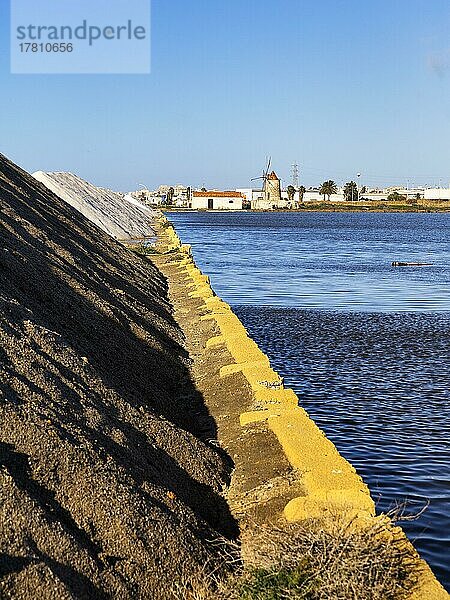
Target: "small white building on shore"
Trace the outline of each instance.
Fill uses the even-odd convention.
[[[215,191],[193,191],[191,197],[190,204],[190,208],[197,210],[242,210],[245,199],[244,195],[238,191]]]
[[[429,188],[424,190],[424,199],[429,200],[441,200],[450,201],[450,188]]]
[[[314,190],[307,190],[304,192],[302,202],[322,202],[324,201],[324,197],[317,188]],[[331,194],[329,200],[331,202],[343,202],[345,198],[342,190],[338,188],[338,192],[335,194]],[[298,192],[296,192],[295,198],[296,202],[298,197]],[[328,196],[326,196],[325,201],[328,201]]]

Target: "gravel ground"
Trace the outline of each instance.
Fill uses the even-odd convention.
[[[205,440],[215,438],[215,427],[189,374],[189,361],[181,332],[173,318],[164,278],[154,266],[125,249],[29,175],[0,155],[0,598],[40,599],[91,598],[171,598],[172,583],[185,577],[198,565],[221,560],[211,542],[220,535],[235,537],[238,529],[221,494],[231,475],[229,461]]]

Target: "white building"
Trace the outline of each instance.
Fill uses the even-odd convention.
[[[286,208],[288,205],[288,197],[287,192],[279,191],[275,190],[275,195],[261,189],[243,188],[239,188],[235,191],[242,194],[248,207],[255,210],[272,210],[274,207],[279,208]]]
[[[324,202],[324,196],[317,190],[305,190],[303,197],[303,202]],[[334,202],[343,201],[344,197],[343,193],[339,192],[338,193],[330,195],[329,201]],[[325,196],[325,201],[328,201],[328,196]],[[295,197],[297,200],[297,195]]]
[[[364,193],[360,193],[360,198],[366,200],[376,202],[387,201],[387,198],[390,193],[389,191],[385,190],[371,190]]]
[[[198,210],[242,210],[245,197],[243,194],[237,191],[217,191],[192,191],[191,204],[190,208]]]
[[[424,190],[424,198],[427,200],[450,200],[450,188],[430,188]]]
[[[244,202],[247,207],[252,209],[261,208],[264,198],[264,191],[260,189],[248,188],[239,188],[235,191],[239,193],[244,197]],[[268,205],[263,208],[273,208]]]
[[[262,192],[263,191],[250,188],[237,188],[235,191],[241,194],[244,198],[245,203],[249,206],[253,206],[252,205],[254,194],[260,194],[262,197]]]

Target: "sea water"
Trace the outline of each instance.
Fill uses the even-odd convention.
[[[449,393],[450,385],[450,214],[352,213],[185,213],[169,214],[183,242],[191,244],[197,264],[208,275],[217,294],[230,303],[254,339],[268,355],[273,366],[298,395],[301,404],[367,482],[380,513],[401,504],[410,516],[427,507],[418,520],[402,522],[403,528],[444,585],[450,590],[449,562],[450,550],[450,440]],[[393,261],[433,263],[423,267],[392,267]]]

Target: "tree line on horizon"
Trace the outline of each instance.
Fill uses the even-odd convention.
[[[319,193],[324,196],[324,202],[327,197],[329,202],[331,196],[337,193],[338,187],[335,181],[331,180],[327,180],[320,185]],[[344,196],[347,201],[358,201],[360,192],[355,181],[352,181],[345,184],[344,189]],[[287,188],[288,198],[290,202],[293,202],[296,190],[291,184]],[[298,188],[299,196],[299,201],[302,202],[304,195],[307,190],[303,185]],[[364,186],[360,193],[365,193],[366,189]]]
[[[361,196],[366,193],[367,189],[364,185],[359,190],[357,183],[354,181],[350,181],[345,184],[343,189],[345,201],[352,202],[365,199]],[[319,192],[324,198],[324,202],[326,199],[330,201],[331,196],[338,192],[338,187],[335,181],[331,180],[327,180],[320,185]],[[288,198],[290,202],[294,201],[296,191],[299,192],[299,202],[302,203],[304,195],[307,190],[304,186],[300,186],[297,190],[291,184],[287,188]],[[387,200],[391,202],[405,201],[409,202],[406,196],[395,191],[388,195]],[[419,200],[421,195],[417,193],[415,200]]]

